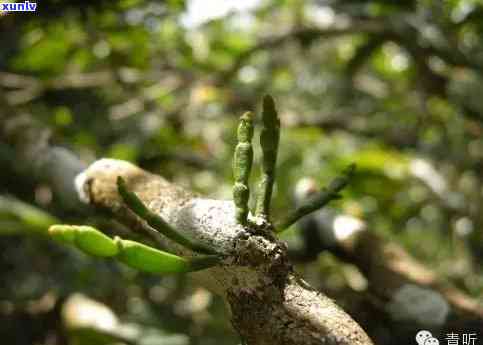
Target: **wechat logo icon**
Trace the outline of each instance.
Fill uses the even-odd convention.
[[[434,338],[430,332],[426,330],[420,330],[416,335],[416,341],[418,345],[439,345],[439,343],[438,339]]]

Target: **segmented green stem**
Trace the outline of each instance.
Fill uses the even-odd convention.
[[[153,228],[175,242],[198,253],[211,254],[217,254],[216,251],[202,244],[194,242],[183,235],[171,226],[160,216],[148,209],[135,193],[128,190],[125,182],[122,177],[118,176],[117,183],[118,191],[126,205],[138,216],[143,219]]]
[[[112,239],[95,228],[88,226],[62,225],[54,225],[49,228],[49,233],[52,238],[64,244],[72,245],[89,255],[106,258],[111,257],[137,270],[149,273],[160,274],[180,273],[197,271],[217,265],[221,262],[221,257],[213,255],[207,255],[190,258],[184,258],[156,249],[135,241],[125,240],[118,237]]]
[[[274,101],[272,97],[268,95],[264,97],[263,104],[262,117],[263,127],[261,132],[260,141],[262,152],[262,172],[261,181],[258,188],[256,207],[256,216],[259,216],[268,219],[270,211],[270,206],[276,170],[276,163],[279,143],[280,131],[280,121],[277,114]]]
[[[352,164],[344,170],[341,176],[335,178],[329,185],[329,186],[310,198],[300,206],[290,213],[289,213],[287,217],[279,222],[276,226],[277,232],[280,232],[286,229],[293,224],[306,215],[320,209],[333,200],[340,198],[339,192],[347,186],[355,171],[356,165]]]
[[[233,170],[235,183],[233,189],[233,196],[236,209],[236,219],[239,224],[246,225],[249,211],[248,204],[250,191],[249,188],[249,180],[253,159],[253,150],[251,142],[253,137],[254,126],[253,121],[253,116],[251,112],[246,112],[240,119],[237,134],[238,143],[235,149],[233,164]]]

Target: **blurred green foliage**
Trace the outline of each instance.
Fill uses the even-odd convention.
[[[18,113],[29,112],[52,132],[52,141],[73,150],[87,163],[104,156],[128,160],[203,194],[219,198],[231,198],[232,173],[231,164],[238,118],[246,110],[261,111],[258,107],[265,92],[274,95],[282,122],[281,142],[273,206],[274,219],[292,206],[295,185],[302,177],[313,177],[324,186],[349,163],[356,162],[359,172],[341,200],[331,204],[335,209],[363,218],[372,230],[405,246],[408,251],[476,298],[483,298],[483,211],[483,100],[481,96],[483,61],[483,8],[479,0],[371,1],[337,0],[330,1],[272,0],[239,2],[233,1],[60,1],[48,0],[39,2],[37,12],[0,14],[0,85],[2,96]],[[5,278],[0,291],[0,319],[13,320],[26,311],[25,304],[53,291],[60,299],[77,290],[106,302],[123,319],[164,332],[189,334],[189,344],[237,344],[217,299],[196,310],[196,301],[184,311],[180,306],[200,289],[175,278],[157,280],[111,263],[100,263],[36,237],[18,236],[25,229],[38,228],[39,221],[51,224],[47,211],[58,217],[80,221],[76,216],[67,215],[49,194],[48,186],[19,183],[6,170],[1,173],[0,191],[37,206],[39,210],[17,208],[19,200],[0,199],[0,233],[9,236],[0,239],[0,271]],[[304,269],[325,272],[337,282],[332,260],[324,257]],[[43,334],[20,339],[15,344],[27,344]],[[18,333],[0,327],[2,337]],[[250,181],[261,176],[256,168]],[[289,235],[298,236],[295,225]],[[260,152],[255,150],[255,160],[260,160]]]

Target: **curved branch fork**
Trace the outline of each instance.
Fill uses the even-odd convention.
[[[233,201],[224,201],[199,198],[156,175],[151,174],[125,161],[103,159],[94,163],[76,178],[77,191],[82,201],[113,212],[115,218],[134,228],[148,228],[147,224],[125,207],[117,191],[116,181],[118,176],[123,177],[129,190],[133,191],[152,211],[157,213],[171,225],[186,236],[207,246],[226,256],[222,265],[191,274],[224,299],[230,309],[232,324],[247,344],[252,345],[276,344],[305,345],[319,344],[336,345],[369,345],[373,343],[356,322],[325,295],[312,289],[294,274],[287,258],[285,245],[274,237],[271,231],[257,228],[255,232],[236,223]],[[182,255],[197,255],[167,239],[163,241],[170,251]]]

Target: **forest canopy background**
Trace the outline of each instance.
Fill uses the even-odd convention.
[[[101,156],[127,160],[202,194],[221,199],[231,199],[233,178],[231,164],[238,118],[246,109],[258,112],[261,98],[268,92],[275,98],[283,127],[273,208],[274,215],[282,215],[294,205],[297,182],[310,177],[323,187],[347,165],[355,161],[358,173],[339,201],[330,204],[333,212],[360,218],[373,233],[398,244],[432,270],[477,301],[483,299],[483,207],[483,97],[483,8],[478,0],[372,1],[302,1],[298,0],[236,1],[59,1],[39,1],[36,13],[0,13],[0,121],[7,123],[12,117],[33,119],[39,128],[49,128],[44,139],[74,152],[86,165]],[[146,336],[144,345],[159,338],[177,344],[237,344],[221,303],[206,290],[180,277],[154,278],[106,261],[96,260],[35,235],[37,225],[14,212],[27,204],[66,222],[108,224],[100,214],[86,216],[69,207],[42,178],[22,169],[22,162],[5,139],[0,136],[0,271],[3,277],[0,287],[0,321],[0,335],[16,344],[62,344],[64,333],[59,325],[60,311],[75,291],[110,306],[122,321]],[[342,261],[329,251],[322,251],[315,259],[295,267],[311,284],[348,305],[371,284],[355,266]],[[383,344],[395,328],[403,329],[404,322],[385,316],[386,323],[376,327],[362,314],[353,317],[368,322],[369,333]],[[305,241],[297,224],[284,237],[295,247]],[[83,334],[75,341],[86,341]]]

